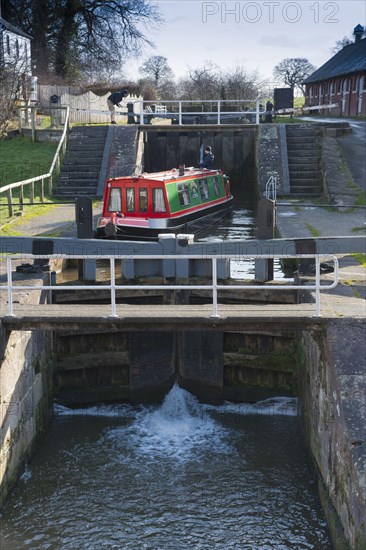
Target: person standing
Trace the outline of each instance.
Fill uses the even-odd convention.
[[[111,118],[111,124],[116,124],[115,117],[116,106],[118,107],[122,107],[120,103],[121,102],[123,98],[127,97],[128,93],[127,89],[122,91],[112,93],[107,99],[107,103]]]
[[[214,155],[210,146],[206,146],[204,149],[204,152],[202,160],[200,163],[200,167],[202,168],[211,169],[213,168]]]

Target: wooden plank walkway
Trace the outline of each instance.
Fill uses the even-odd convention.
[[[212,316],[212,305],[137,305],[117,304],[116,309],[117,317],[111,317],[111,306],[95,304],[82,305],[58,304],[28,305],[14,304],[14,317],[7,316],[3,310],[2,324],[9,330],[31,330],[35,329],[52,330],[80,330],[88,328],[124,330],[122,329],[151,330],[194,330],[199,327],[230,329],[258,325],[272,328],[288,326],[309,326],[322,325],[329,320],[338,318],[365,319],[365,300],[358,300],[358,305],[343,298],[341,301],[323,299],[321,317],[315,317],[315,304],[266,304],[218,305],[218,318]]]

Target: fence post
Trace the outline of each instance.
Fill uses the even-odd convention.
[[[21,185],[19,191],[19,206],[20,210],[24,210],[24,190],[23,185]]]
[[[31,128],[32,138],[32,142],[35,142],[36,134],[36,128],[35,113],[35,109],[33,108],[31,108]]]
[[[43,204],[44,200],[44,179],[42,176],[41,181],[41,185],[40,200]]]
[[[182,125],[182,103],[183,102],[179,101],[179,125]]]
[[[48,189],[49,195],[52,195],[52,174],[50,174],[48,181]]]
[[[7,190],[7,194],[8,206],[9,217],[11,217],[13,216],[13,212],[12,195],[12,190],[11,188]]]
[[[218,120],[217,121],[219,126],[221,122],[221,102],[222,101],[218,100],[218,104],[217,108],[218,114],[217,112],[218,116]]]
[[[34,181],[32,181],[30,185],[30,204],[34,204]]]

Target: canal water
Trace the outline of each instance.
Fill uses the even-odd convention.
[[[71,410],[56,405],[53,425],[10,499],[1,517],[1,550],[33,549],[68,550],[130,549],[135,550],[234,550],[306,549],[331,550],[332,546],[316,493],[314,480],[309,473],[299,433],[296,399],[285,398],[270,400],[252,405],[226,403],[221,406],[203,405],[187,392],[175,385],[160,405],[139,406],[124,404]]]

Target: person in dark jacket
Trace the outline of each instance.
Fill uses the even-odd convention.
[[[206,146],[204,150],[203,158],[200,164],[200,167],[208,169],[212,169],[213,167],[214,155],[210,146]]]
[[[115,92],[110,95],[107,99],[107,104],[110,112],[111,120],[111,124],[116,124],[115,117],[115,107],[121,107],[120,101],[129,94],[127,90],[124,90],[120,92]]]

